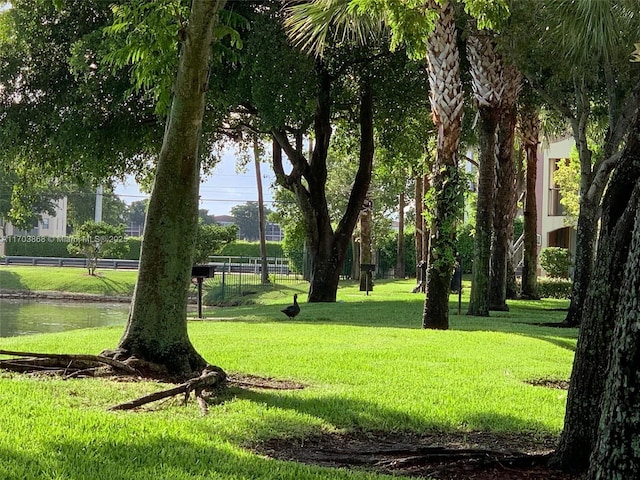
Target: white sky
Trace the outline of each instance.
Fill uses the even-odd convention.
[[[253,162],[249,162],[245,173],[237,173],[235,165],[235,155],[232,151],[228,151],[223,154],[222,159],[211,174],[204,178],[200,188],[200,209],[207,209],[210,215],[228,215],[232,206],[258,200],[255,171]],[[146,195],[140,191],[138,186],[132,178],[125,184],[116,185],[115,192],[125,203],[129,204],[135,201],[144,199]],[[270,186],[274,178],[270,163],[262,162],[261,167],[264,200],[266,207],[272,209],[271,204],[273,198]]]

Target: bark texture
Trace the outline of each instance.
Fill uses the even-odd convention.
[[[158,164],[148,211],[142,246],[139,272],[126,329],[115,354],[120,359],[134,356],[143,360],[166,366],[170,373],[178,377],[190,377],[204,369],[207,363],[192,346],[187,333],[187,299],[197,225],[200,162],[198,152],[207,85],[207,76],[213,27],[219,10],[224,6],[224,1],[194,0],[180,58],[178,74],[174,86],[174,96]]]
[[[621,294],[621,287],[631,241],[635,215],[640,198],[640,188],[635,188],[640,178],[640,142],[636,135],[631,135],[623,152],[621,163],[614,173],[604,199],[598,250],[592,279],[584,307],[567,401],[564,426],[554,460],[563,469],[569,471],[582,471],[587,469],[590,455],[595,445],[598,425],[602,411],[601,404],[612,351],[612,335]],[[637,290],[631,293],[637,298]],[[636,132],[640,125],[636,121]]]
[[[519,133],[526,155],[526,191],[524,211],[524,246],[521,297],[525,299],[539,299],[537,275],[538,256],[537,235],[537,200],[536,195],[537,165],[537,152],[539,141],[539,113],[536,107],[525,106],[520,110]]]
[[[495,190],[496,141],[496,134],[504,88],[502,60],[497,53],[493,39],[486,33],[475,32],[467,39],[467,50],[471,68],[473,93],[479,110],[479,172],[476,217],[476,230],[474,242],[474,258],[470,299],[467,315],[488,316],[490,304],[490,278],[491,248],[493,229]],[[506,270],[500,272],[501,281]]]
[[[521,75],[514,66],[509,65],[504,67],[504,91],[500,107],[501,111],[497,129],[496,188],[496,194],[493,227],[494,234],[493,247],[491,251],[491,270],[489,300],[489,310],[509,311],[506,301],[507,297],[507,286],[509,261],[513,242],[514,220],[516,212],[517,195],[516,182],[516,171],[514,155],[514,141],[517,116],[516,105],[517,96],[520,89]]]
[[[640,310],[638,303],[638,292],[640,292],[640,211],[636,204],[635,224],[633,230],[633,239],[627,259],[616,318],[616,325],[613,337],[612,357],[604,392],[597,443],[591,460],[588,478],[595,480],[623,479],[640,478],[640,444],[638,440],[640,419]],[[635,196],[640,195],[640,181],[635,190]]]
[[[456,221],[461,207],[458,200],[459,190],[459,183],[457,167],[457,153],[461,131],[463,108],[463,94],[459,74],[459,53],[457,45],[457,33],[453,6],[448,2],[433,5],[438,11],[439,17],[434,30],[429,38],[427,55],[431,105],[433,119],[438,131],[437,153],[433,173],[432,186],[435,200],[433,216],[434,220],[431,229],[427,290],[423,315],[423,328],[449,329],[449,304],[450,282],[455,262]]]

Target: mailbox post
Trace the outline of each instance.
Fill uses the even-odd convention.
[[[368,292],[373,290],[373,285],[370,284],[376,266],[375,264],[361,263],[360,266],[361,275],[364,274],[365,276],[365,288],[366,294],[368,297]]]
[[[205,278],[213,278],[215,274],[215,270],[216,266],[207,264],[205,265],[196,265],[192,266],[192,274],[191,272],[192,279],[195,278],[197,283],[197,300],[198,318],[202,319],[202,288],[203,282]]]

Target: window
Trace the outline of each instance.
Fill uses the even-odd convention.
[[[563,162],[568,163],[570,159],[559,159],[549,158],[549,181],[548,214],[550,216],[565,216],[565,210],[561,202],[562,196],[559,188],[554,179],[554,174],[558,167],[558,163]]]

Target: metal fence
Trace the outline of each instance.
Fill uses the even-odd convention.
[[[268,283],[262,283],[262,266],[260,258],[254,257],[212,256],[209,264],[215,266],[215,273],[213,277],[204,280],[205,303],[214,303],[251,294],[266,289],[289,283],[297,283],[305,281],[303,273],[295,271],[294,267],[289,264],[289,260],[283,257],[267,257]]]

